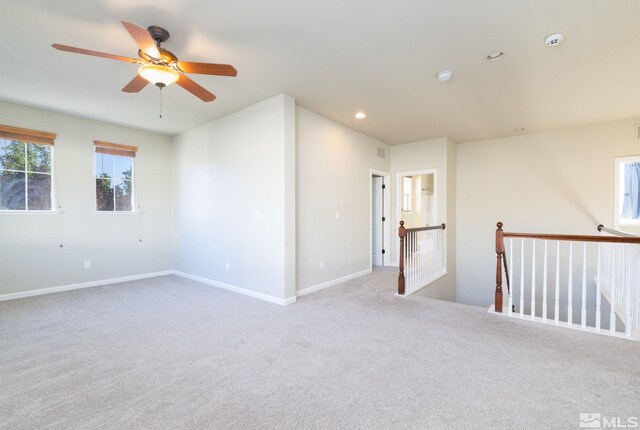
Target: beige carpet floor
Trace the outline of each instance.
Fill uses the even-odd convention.
[[[579,413],[594,412],[609,416],[640,416],[640,343],[489,315],[484,309],[417,297],[406,299],[394,297],[395,272],[379,271],[372,274],[301,298],[298,303],[282,307],[174,276],[144,280],[0,303],[0,429],[478,429],[482,428],[577,429]]]

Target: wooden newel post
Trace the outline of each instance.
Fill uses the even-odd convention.
[[[406,232],[404,225],[404,221],[400,221],[400,226],[398,232],[400,240],[399,259],[399,264],[398,287],[398,295],[405,295],[405,287],[404,264],[405,257],[404,252],[404,247]]]
[[[497,225],[495,246],[496,248],[497,259],[496,272],[496,279],[495,302],[495,307],[494,311],[497,312],[502,313],[503,304],[502,281],[502,262],[504,250],[503,233],[502,226],[503,228],[503,223],[498,221]]]

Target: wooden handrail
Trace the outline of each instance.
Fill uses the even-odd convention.
[[[548,240],[566,241],[585,242],[621,243],[628,244],[640,244],[640,237],[615,237],[601,236],[579,235],[551,234],[520,233],[507,232],[503,232],[503,237],[539,239]]]
[[[624,232],[618,230],[606,228],[604,225],[601,224],[597,226],[597,230],[600,232],[604,232],[622,237],[630,237],[634,238],[638,237],[638,236]]]
[[[415,232],[422,231],[437,230],[441,229],[444,230],[446,229],[446,225],[447,224],[443,223],[440,225],[435,226],[419,227],[415,228],[405,229],[406,232]],[[404,221],[401,221],[401,225],[404,225]]]

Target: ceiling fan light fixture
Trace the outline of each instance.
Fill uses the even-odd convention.
[[[155,85],[159,87],[165,87],[176,82],[179,78],[179,73],[172,69],[164,66],[151,64],[142,65],[138,70],[138,75]]]

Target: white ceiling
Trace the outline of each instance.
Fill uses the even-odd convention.
[[[0,99],[172,135],[177,134],[283,92],[295,97],[300,105],[390,144],[444,136],[460,142],[512,135],[522,127],[528,132],[640,116],[640,0],[283,0],[20,0],[0,0],[0,77]],[[184,61],[230,63],[238,69],[238,78],[194,75],[190,76],[219,97],[212,103],[204,103],[176,85],[163,90],[163,119],[158,119],[159,91],[150,84],[139,94],[126,94],[119,90],[135,76],[136,65],[58,51],[51,48],[52,42],[135,57],[138,48],[120,23],[123,19],[143,26],[160,25],[172,34],[165,46]],[[554,49],[544,46],[544,37],[555,32],[565,33],[565,41]],[[505,51],[505,58],[491,63],[483,59],[492,49]],[[453,80],[441,84],[434,75],[445,68],[453,71]],[[366,120],[354,120],[356,110],[368,113]]]

